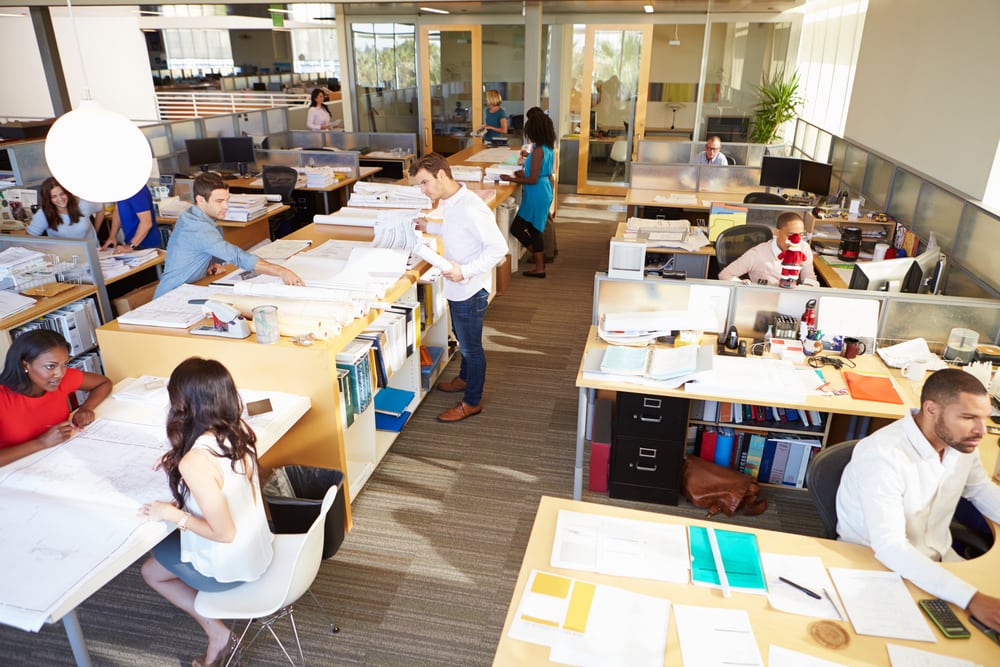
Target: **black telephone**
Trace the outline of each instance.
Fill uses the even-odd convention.
[[[738,332],[735,326],[730,326],[726,333],[720,337],[717,349],[718,354],[722,355],[737,356],[745,357],[747,353],[746,341],[740,341]]]

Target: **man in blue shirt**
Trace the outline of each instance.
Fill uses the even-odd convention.
[[[257,273],[280,277],[286,285],[303,285],[302,280],[291,270],[264,260],[224,240],[216,220],[223,217],[228,209],[229,193],[228,187],[219,175],[210,173],[202,173],[194,180],[193,187],[195,205],[186,210],[178,219],[168,242],[164,271],[154,295],[158,297],[186,283],[194,282],[208,275],[215,275],[221,272],[223,263],[233,264],[244,270],[251,270]]]
[[[152,195],[148,187],[144,184],[137,193],[127,199],[118,202],[115,209],[108,239],[102,248],[114,247],[115,253],[129,252],[136,249],[157,248],[162,247],[162,238],[156,224]],[[124,243],[117,244],[118,229],[123,231]]]
[[[729,164],[727,158],[721,151],[721,140],[717,135],[709,138],[705,145],[705,150],[696,155],[693,161],[696,164],[704,164],[724,166]]]

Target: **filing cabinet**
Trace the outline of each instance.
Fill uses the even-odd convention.
[[[617,396],[615,426],[612,438],[611,465],[609,480],[609,497],[676,505],[680,495],[680,480],[683,461],[689,399],[619,392]]]

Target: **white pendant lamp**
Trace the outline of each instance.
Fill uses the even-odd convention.
[[[151,175],[153,158],[148,141],[137,126],[123,115],[106,109],[91,97],[71,3],[67,0],[67,4],[87,92],[77,108],[59,117],[49,130],[45,144],[45,158],[50,172],[66,190],[81,198],[95,202],[114,202],[129,198],[141,189]]]

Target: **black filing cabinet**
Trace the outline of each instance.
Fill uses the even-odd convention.
[[[610,497],[674,505],[678,504],[688,413],[689,399],[620,392],[617,396],[615,424],[612,440],[609,491]]]

